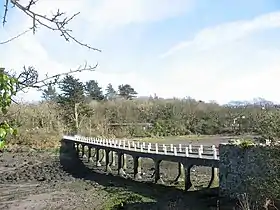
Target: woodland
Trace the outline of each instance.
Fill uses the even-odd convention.
[[[14,104],[10,107],[10,112],[14,113],[8,118],[9,124],[19,131],[16,136],[11,136],[9,141],[14,144],[22,144],[52,147],[58,144],[58,139],[64,134],[79,134],[90,136],[117,138],[154,137],[195,135],[231,135],[250,134],[257,135],[264,139],[268,139],[277,142],[279,134],[280,112],[277,106],[270,103],[260,103],[241,105],[220,105],[214,102],[208,103],[187,97],[183,99],[165,99],[157,96],[141,97],[137,97],[137,91],[129,84],[120,84],[116,90],[109,83],[104,93],[96,80],[90,80],[84,83],[72,75],[67,75],[54,85],[50,84],[42,89],[42,101],[34,103]]]

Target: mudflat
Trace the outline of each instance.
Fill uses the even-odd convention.
[[[37,151],[25,150],[16,151],[7,151],[0,153],[0,209],[6,210],[34,209],[38,210],[45,209],[131,209],[194,209],[198,210],[213,209],[217,209],[217,205],[223,206],[223,209],[230,209],[231,204],[227,203],[221,203],[218,197],[218,192],[216,188],[210,189],[204,189],[207,185],[210,179],[210,168],[202,167],[194,167],[191,176],[193,184],[191,191],[186,193],[182,189],[184,184],[173,182],[178,174],[178,164],[163,161],[160,166],[162,179],[164,180],[165,184],[154,184],[153,179],[154,165],[152,160],[148,159],[142,159],[142,180],[137,181],[133,180],[133,163],[131,157],[128,157],[127,176],[124,178],[117,176],[116,166],[112,166],[113,174],[105,174],[105,166],[96,167],[94,162],[89,162],[85,159],[75,159],[66,154],[58,152]]]

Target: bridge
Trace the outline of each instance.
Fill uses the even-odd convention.
[[[112,172],[111,166],[115,166],[117,164],[118,175],[125,176],[126,162],[126,155],[130,155],[133,159],[134,179],[137,180],[141,179],[141,158],[149,158],[153,160],[155,165],[154,179],[155,183],[164,183],[160,175],[160,163],[164,160],[178,163],[178,175],[175,181],[185,181],[185,191],[189,190],[192,185],[190,177],[191,173],[191,168],[194,166],[204,166],[211,167],[212,171],[211,178],[208,185],[208,188],[212,187],[218,179],[219,157],[219,151],[215,145],[211,146],[178,144],[179,145],[167,144],[151,143],[129,140],[120,140],[85,137],[77,135],[73,136],[63,136],[61,143],[63,148],[74,151],[78,157],[86,158],[91,163],[95,157],[95,163],[97,167],[100,167],[102,163],[105,164],[107,174]]]

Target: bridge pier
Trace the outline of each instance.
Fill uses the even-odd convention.
[[[161,160],[154,159],[155,167],[155,174],[154,172],[155,179],[155,183],[164,184],[164,182],[161,177],[160,174],[160,163],[163,161]]]
[[[207,187],[208,188],[214,187],[219,181],[218,172],[218,168],[212,167],[211,170],[212,168],[211,173],[211,179]]]
[[[94,150],[92,157],[92,158],[96,157],[96,148],[92,147],[93,152]]]
[[[82,155],[81,153],[82,158],[86,158],[85,151],[85,145],[83,144],[80,146],[82,147],[81,149]]]
[[[116,157],[115,159],[116,155],[116,152],[115,151],[111,151],[111,164],[112,166],[116,166]]]
[[[106,159],[105,157],[106,163],[106,172],[109,173],[107,174],[112,173],[111,164],[110,157],[109,159],[110,155],[110,152],[112,151],[108,150],[103,150],[105,151],[105,155]]]
[[[100,159],[100,149],[98,148],[96,148],[96,166],[99,167],[101,166]]]
[[[133,157],[134,169],[134,179],[142,179],[141,172],[141,158],[137,156],[135,156]]]
[[[176,177],[174,182],[176,183],[181,182],[183,182],[185,179],[185,172],[184,165],[182,163],[178,162],[178,176]]]
[[[123,154],[123,169],[126,170],[127,168],[127,155],[125,154]]]
[[[73,151],[71,152],[76,151],[75,142],[74,142],[72,143],[71,144],[71,150],[69,151]],[[66,142],[66,147],[68,150],[68,143],[69,145],[69,150],[70,148],[70,142]]]
[[[79,148],[80,144],[78,142],[76,145],[76,152],[78,157],[80,157],[80,149]]]
[[[191,172],[191,168],[194,166],[191,164],[187,164],[184,166],[185,174],[185,191],[187,191],[192,187],[191,176],[190,178]]]
[[[73,154],[73,150],[75,154],[76,150],[75,144],[74,142],[64,141],[60,142],[62,143],[62,149],[61,147],[62,151],[61,152],[69,153]]]
[[[126,176],[126,174],[123,167],[124,163],[123,165],[124,162],[122,161],[124,160],[123,156],[124,154],[120,152],[118,154],[118,175],[122,176]]]
[[[105,163],[106,163],[106,153],[105,149],[101,149],[100,151],[102,152],[102,156],[100,160],[100,162]]]
[[[88,147],[88,162],[93,162],[92,155],[92,150],[93,148],[92,147]]]

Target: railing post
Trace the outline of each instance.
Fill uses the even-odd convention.
[[[199,148],[198,151],[199,158],[202,158],[202,154],[203,152],[201,148]]]
[[[214,159],[218,159],[217,154],[217,150],[214,144],[212,147],[213,153],[213,157]]]
[[[174,145],[173,151],[174,149],[174,155],[177,156],[177,149]]]
[[[190,148],[186,147],[185,148],[185,156],[188,157],[189,157],[189,153],[188,149]]]
[[[164,153],[166,156],[167,152],[167,148],[164,144],[163,151],[164,149]]]
[[[173,151],[173,144],[170,144],[170,147],[172,153]]]
[[[203,153],[203,145],[200,145],[201,152]]]
[[[182,152],[182,146],[183,145],[179,144],[179,152]]]

